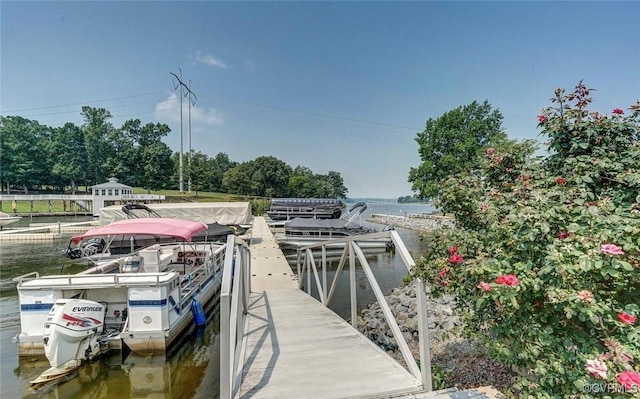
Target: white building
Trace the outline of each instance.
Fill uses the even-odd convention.
[[[117,204],[121,204],[133,202],[138,202],[161,201],[165,199],[165,195],[160,195],[142,194],[134,195],[132,187],[119,183],[117,178],[113,177],[108,179],[108,182],[95,185],[91,187],[92,191],[93,211],[97,215],[101,208]]]

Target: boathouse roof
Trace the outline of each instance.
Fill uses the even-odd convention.
[[[108,178],[108,182],[103,183],[91,186],[95,189],[97,188],[99,189],[108,188],[131,188],[133,187],[120,183],[118,183],[118,179],[114,177]]]

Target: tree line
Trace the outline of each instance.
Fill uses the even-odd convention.
[[[117,177],[122,184],[152,190],[179,190],[180,179],[179,175],[180,153],[174,152],[161,140],[171,132],[169,125],[158,123],[143,124],[139,119],[127,120],[119,129],[111,123],[112,114],[106,109],[83,106],[81,113],[83,120],[81,127],[69,122],[60,127],[52,127],[18,116],[0,116],[0,186],[4,192],[19,190],[26,193],[47,188],[62,192],[68,187],[74,192],[82,186],[86,189],[92,185],[104,182],[110,177]],[[339,172],[331,171],[325,175],[313,173],[308,167],[298,165],[293,167],[273,156],[262,156],[248,162],[234,162],[223,152],[210,156],[199,151],[183,154],[183,178],[185,183],[190,175],[192,190],[264,197],[300,197],[345,198],[348,191]]]

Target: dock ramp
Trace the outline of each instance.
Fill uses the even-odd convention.
[[[417,302],[420,348],[419,360],[414,358],[355,238],[345,238],[345,248],[336,271],[336,277],[344,271],[349,274],[351,297],[351,322],[346,321],[327,307],[336,289],[337,277],[327,282],[326,246],[322,244],[306,247],[299,256],[295,275],[280,251],[264,218],[256,216],[250,239],[245,240],[229,235],[220,299],[220,399],[278,398],[311,398],[403,398],[496,398],[491,389],[459,391],[455,389],[432,392],[426,309],[426,295],[423,283],[417,279]],[[397,342],[404,360],[402,365],[357,330],[357,316],[355,266],[358,262],[364,271]],[[387,236],[394,241],[396,252],[409,268],[415,264],[395,230],[368,235]],[[314,250],[322,252],[321,265],[316,265]],[[310,295],[312,285],[319,300]]]

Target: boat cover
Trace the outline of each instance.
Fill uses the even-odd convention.
[[[325,219],[303,218],[294,218],[285,224],[285,228],[304,229],[321,230],[344,229],[347,224],[346,220],[340,219]]]
[[[341,200],[337,199],[323,198],[275,198],[271,200],[271,209],[275,209],[297,207],[326,208],[331,208],[336,207],[340,208],[344,206],[344,204]]]
[[[198,202],[194,203],[176,203],[144,204],[158,214],[161,218],[175,218],[202,222],[209,224],[216,222],[223,225],[250,225],[253,220],[250,202]],[[105,225],[120,220],[128,219],[126,214],[122,210],[122,205],[115,205],[107,207],[101,208],[99,212],[100,224]]]
[[[208,226],[205,223],[179,219],[155,218],[138,218],[118,221],[104,226],[88,230],[85,234],[72,237],[71,241],[75,243],[79,242],[86,238],[93,237],[104,237],[118,235],[143,235],[171,237],[181,238],[186,241],[191,241],[193,236],[208,230]]]

